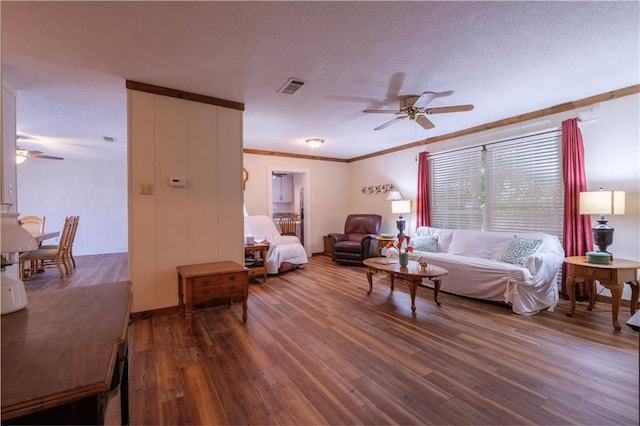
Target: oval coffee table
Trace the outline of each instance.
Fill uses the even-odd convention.
[[[397,259],[381,258],[369,258],[364,260],[364,265],[368,267],[367,276],[369,284],[369,290],[367,294],[371,294],[372,288],[372,274],[380,271],[389,273],[390,277],[390,287],[393,292],[394,288],[394,278],[400,278],[408,283],[411,297],[411,309],[414,314],[416,313],[415,300],[418,286],[424,278],[430,279],[434,284],[434,300],[439,307],[438,295],[440,288],[440,278],[448,273],[447,269],[426,263],[424,267],[419,263],[415,261],[409,261],[406,267],[400,266]]]

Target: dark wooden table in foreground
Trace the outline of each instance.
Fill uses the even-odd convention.
[[[28,295],[28,306],[24,309],[1,317],[1,370],[2,424],[103,424],[107,407],[120,395],[121,424],[128,424],[128,387],[127,336],[132,297],[129,282],[118,282]]]
[[[439,307],[438,295],[440,288],[440,277],[449,273],[446,269],[433,265],[425,265],[424,267],[419,263],[411,260],[406,267],[400,266],[397,260],[393,261],[392,259],[384,258],[370,258],[364,260],[364,264],[368,267],[367,276],[369,284],[369,290],[366,294],[370,294],[372,290],[372,274],[381,271],[389,273],[390,277],[390,287],[393,292],[394,288],[394,278],[400,278],[408,283],[411,297],[411,309],[414,315],[416,311],[415,300],[418,285],[421,284],[423,278],[429,278],[434,284],[434,300]]]

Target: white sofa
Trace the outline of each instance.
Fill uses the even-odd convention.
[[[252,235],[256,242],[268,241],[269,245],[266,262],[268,274],[277,274],[297,267],[308,262],[306,252],[299,239],[295,236],[282,236],[278,231],[272,219],[265,215],[256,215],[254,216],[244,216],[245,230],[244,228],[245,236]]]
[[[450,272],[441,278],[441,291],[485,300],[506,302],[511,305],[512,311],[518,314],[533,314],[545,309],[553,310],[558,301],[558,290],[556,278],[564,260],[564,251],[557,237],[542,233],[487,232],[468,230],[452,230],[427,227],[418,227],[409,244],[415,248],[409,255],[410,260],[424,262],[442,267]],[[388,249],[387,257],[398,257],[398,250]],[[534,253],[524,256],[533,249]]]

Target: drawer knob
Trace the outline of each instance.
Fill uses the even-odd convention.
[[[201,282],[205,285],[207,285],[211,282],[210,281],[209,279],[205,279]]]
[[[237,278],[236,277],[235,275],[231,275],[233,276],[229,276],[229,280],[232,281],[233,281]]]

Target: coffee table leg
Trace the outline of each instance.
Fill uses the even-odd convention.
[[[441,284],[440,278],[430,278],[434,285],[434,300],[438,307],[439,306],[442,304],[438,301],[439,292]]]
[[[370,295],[372,291],[372,271],[373,270],[369,269],[367,271],[367,278],[369,285],[369,290],[367,293],[367,295]]]
[[[414,279],[410,281],[410,285],[411,305],[411,309],[413,314],[417,313],[416,312],[415,300],[417,291],[418,284],[422,282],[421,278],[419,279]]]

